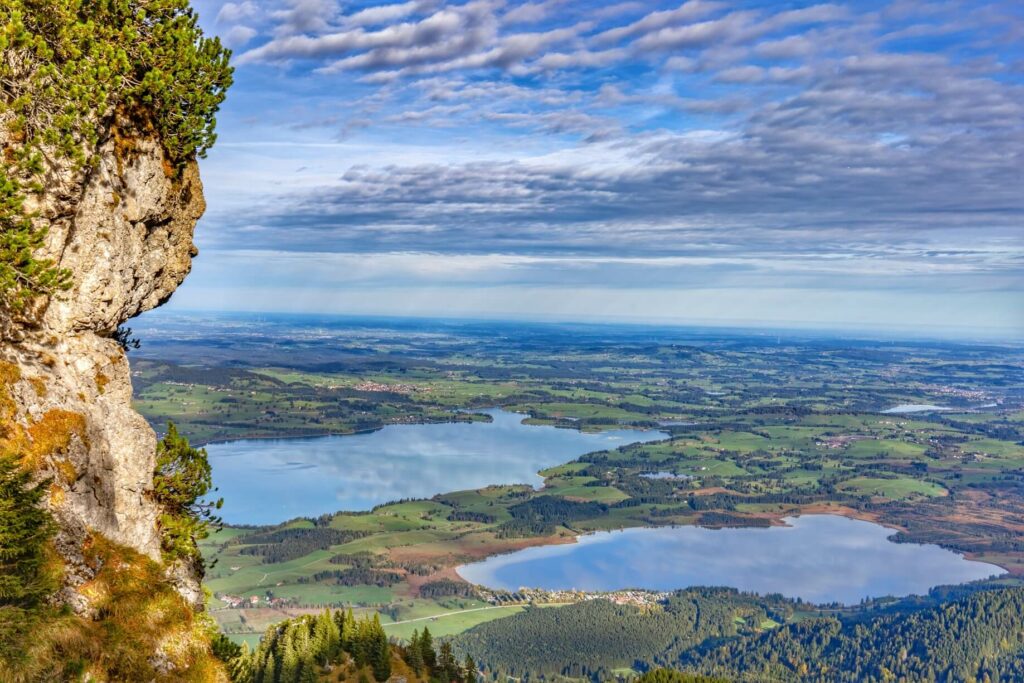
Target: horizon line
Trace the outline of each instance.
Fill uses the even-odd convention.
[[[793,333],[863,341],[949,342],[963,344],[975,343],[988,344],[997,343],[1014,347],[1024,345],[1019,335],[1009,328],[971,328],[916,325],[923,329],[919,334],[905,328],[882,328],[867,324],[851,323],[849,327],[831,327],[808,321],[706,320],[681,321],[655,318],[564,318],[508,315],[498,316],[445,314],[367,313],[317,311],[272,311],[250,310],[177,309],[172,307],[153,309],[138,316],[171,315],[194,316],[236,315],[249,316],[317,316],[330,319],[372,319],[398,321],[417,321],[528,324],[558,326],[585,325],[597,327],[647,327],[686,330],[704,329],[742,332],[752,336],[763,334]],[[968,331],[982,334],[969,335]]]

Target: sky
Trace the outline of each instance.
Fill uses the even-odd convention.
[[[237,80],[218,118],[219,141],[201,165],[209,208],[196,231],[200,257],[170,306],[178,310],[233,310],[836,328],[979,337],[1024,338],[1024,6],[1018,2],[794,2],[487,0],[378,3],[334,0],[195,0],[202,26],[232,48]]]

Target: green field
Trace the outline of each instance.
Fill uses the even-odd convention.
[[[495,407],[526,413],[528,422],[591,431],[637,427],[667,431],[669,439],[589,454],[543,471],[544,487],[506,486],[442,493],[431,499],[383,505],[368,513],[337,513],[321,521],[330,529],[365,534],[346,543],[314,545],[277,562],[246,552],[250,530],[225,529],[203,543],[203,554],[218,561],[206,576],[215,609],[232,599],[254,596],[284,608],[252,617],[267,620],[284,610],[349,605],[380,613],[385,623],[423,618],[446,635],[518,611],[519,607],[463,612],[483,604],[472,595],[445,595],[453,566],[534,543],[563,541],[585,531],[668,524],[759,524],[811,510],[866,517],[905,531],[906,540],[946,545],[1024,574],[1024,555],[1013,544],[1013,519],[1024,519],[1024,506],[1015,488],[1024,468],[1024,412],[1018,402],[1024,388],[1005,368],[1020,367],[1023,356],[1017,347],[818,342],[711,336],[674,339],[665,331],[651,337],[539,331],[534,338],[462,327],[432,333],[373,328],[305,333],[296,327],[280,338],[272,328],[249,340],[242,356],[235,348],[237,330],[206,329],[181,341],[165,340],[132,363],[137,405],[157,429],[171,419],[194,441],[263,436],[285,437],[363,431],[390,424],[488,419],[471,411]],[[894,415],[879,412],[900,403],[955,405],[964,412]],[[239,609],[218,609],[215,613],[228,630],[245,631]],[[387,627],[404,637],[418,621]],[[309,519],[289,525],[293,529],[316,529]],[[997,407],[976,411],[970,407],[982,401]],[[651,479],[650,473],[670,473],[675,478]]]

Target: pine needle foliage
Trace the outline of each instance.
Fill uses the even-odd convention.
[[[430,630],[415,631],[407,643],[401,644],[388,638],[377,614],[356,618],[351,609],[334,611],[326,610],[317,615],[306,615],[286,620],[268,627],[256,649],[251,651],[246,645],[227,664],[234,683],[314,683],[318,681],[360,681],[382,683],[389,680],[403,679],[412,683],[475,683],[480,679],[476,665],[469,656],[461,666],[457,661],[448,642],[441,642],[440,654],[435,650]]]
[[[209,500],[203,498],[212,491],[212,471],[205,450],[191,447],[187,438],[181,435],[174,424],[170,423],[165,437],[158,443],[154,479],[153,497],[162,508],[160,522],[163,551],[169,560],[182,559],[201,563],[197,542],[208,537],[211,526],[218,530],[223,524],[216,512],[223,505],[223,499]]]
[[[0,126],[0,140],[8,141],[0,156],[0,307],[21,312],[39,295],[53,295],[70,287],[70,274],[49,260],[35,258],[46,237],[46,228],[25,207],[27,196],[42,191],[46,174],[59,167],[82,171],[96,163],[98,147],[115,134],[118,120],[131,120],[133,128],[153,134],[162,142],[173,170],[197,156],[202,157],[215,141],[215,116],[233,79],[229,53],[216,38],[204,37],[188,0],[5,0],[0,5]]]
[[[48,547],[55,530],[53,519],[40,505],[48,482],[32,483],[30,473],[19,466],[13,458],[4,457],[0,459],[0,613],[10,608],[29,609],[42,603],[55,587],[55,581],[43,568],[50,562]]]
[[[60,573],[50,541],[55,531],[55,525],[50,515],[40,507],[46,482],[32,484],[30,473],[20,467],[13,457],[0,457],[0,680],[12,680],[14,672],[32,664],[29,649],[26,645],[37,633],[50,611],[45,600],[57,587]]]

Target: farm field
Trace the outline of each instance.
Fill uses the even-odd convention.
[[[885,524],[900,542],[933,543],[1006,568],[1013,577],[1024,576],[1024,496],[1023,352],[1017,347],[902,342],[898,344],[805,337],[764,340],[749,336],[648,329],[525,327],[512,336],[486,323],[424,328],[342,321],[312,329],[305,323],[282,319],[229,350],[218,320],[189,326],[189,337],[171,321],[143,331],[143,348],[133,363],[137,405],[158,430],[170,419],[195,442],[251,437],[290,437],[351,433],[390,424],[488,419],[475,412],[493,406],[524,413],[525,422],[591,431],[639,427],[667,431],[669,438],[590,453],[542,471],[543,487],[495,486],[376,506],[371,512],[340,512],[272,527],[225,529],[203,543],[203,553],[216,563],[206,577],[216,618],[234,638],[249,638],[292,611],[347,606],[379,613],[395,637],[405,637],[415,623],[452,635],[549,597],[498,595],[467,585],[453,570],[459,564],[532,545],[566,542],[588,531],[659,525],[760,526],[802,513],[829,512]],[[882,411],[900,404],[941,404],[951,411],[893,415]],[[204,357],[202,367],[184,360]]]

